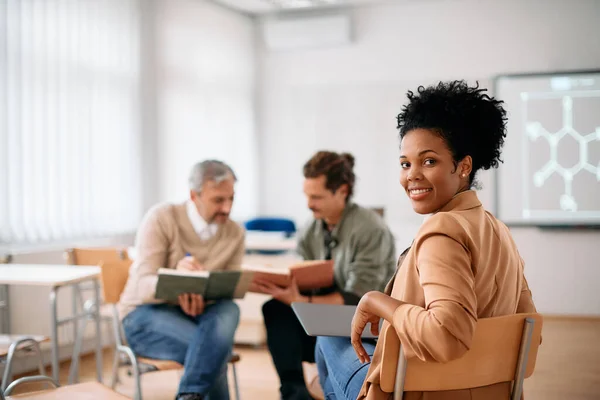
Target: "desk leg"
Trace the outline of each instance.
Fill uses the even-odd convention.
[[[0,304],[1,318],[0,323],[1,329],[0,327],[0,332],[6,334],[10,334],[10,320],[9,297],[9,289],[8,285],[0,285]]]
[[[86,320],[84,316],[82,323],[82,327],[80,331],[79,326],[80,320],[75,318],[72,322],[73,338],[74,345],[73,348],[68,384],[79,383],[79,367],[80,355],[83,337],[85,330],[85,324]],[[81,295],[78,284],[74,284],[72,287],[72,316],[74,317],[79,314],[79,304],[81,300]],[[80,310],[84,311],[83,303]]]
[[[72,287],[72,316],[75,317],[79,312],[79,304],[80,298],[79,285],[75,283]],[[72,324],[73,340],[75,343],[77,340],[79,331],[78,320],[74,320]],[[84,306],[81,306],[82,311]]]
[[[55,382],[59,383],[59,371],[58,336],[58,330],[57,301],[57,287],[52,287],[50,293],[49,298],[50,302],[51,334],[51,354],[52,376]]]
[[[96,357],[97,379],[101,384],[103,380],[102,375],[103,364],[102,355],[102,344],[101,321],[100,307],[101,305],[100,292],[100,288],[98,280],[94,278],[94,289],[95,303],[94,316],[96,332]]]

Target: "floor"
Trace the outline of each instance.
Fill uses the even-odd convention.
[[[525,383],[526,400],[600,400],[600,320],[545,319],[543,333],[543,342],[540,348],[535,373]],[[278,380],[267,351],[263,348],[236,348],[242,359],[238,366],[238,374],[243,400],[278,400]],[[173,399],[176,390],[179,374],[176,370],[149,374],[143,377],[144,400]],[[81,381],[95,380],[95,364],[92,354],[82,359],[81,372]],[[121,374],[123,382],[117,389],[121,393],[132,396],[132,381],[122,369]],[[112,352],[107,350],[105,355],[104,380],[109,382]],[[68,363],[61,365],[61,381],[65,382],[68,374]],[[23,387],[23,391],[34,389]]]

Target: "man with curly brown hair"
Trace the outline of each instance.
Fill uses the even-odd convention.
[[[354,158],[351,154],[319,151],[304,166],[304,191],[313,217],[300,235],[297,250],[305,260],[325,260],[330,259],[334,261],[334,286],[311,292],[300,292],[295,284],[284,289],[273,286],[262,288],[274,298],[263,305],[263,312],[267,333],[267,343],[281,382],[280,390],[282,400],[311,399],[303,379],[302,361],[314,362],[315,338],[307,336],[289,305],[293,302],[307,302],[321,304],[357,304],[364,293],[374,290],[382,290],[395,269],[395,249],[393,236],[383,220],[376,212],[351,202],[355,184]]]

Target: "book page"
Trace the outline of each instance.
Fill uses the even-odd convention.
[[[234,298],[234,294],[239,280],[242,273],[242,271],[212,271],[210,274],[205,294],[204,295],[205,300],[213,300],[230,299]]]
[[[315,289],[324,288],[332,286],[334,282],[334,265],[332,260],[314,260],[294,265],[290,267],[290,273],[295,279],[301,291]]]
[[[161,268],[157,271],[159,275],[163,274],[168,275],[187,276],[198,277],[207,277],[210,275],[210,271],[196,271],[180,270],[168,268]]]
[[[157,299],[163,300],[174,303],[178,303],[178,295],[185,293],[191,293],[204,295],[207,285],[208,279],[205,275],[193,274],[181,274],[182,271],[176,271],[170,270],[163,273],[159,271],[158,280],[156,288],[155,297]],[[180,272],[178,273],[171,273],[173,272]]]

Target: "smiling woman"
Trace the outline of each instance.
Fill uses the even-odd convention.
[[[398,125],[401,141],[401,183],[412,202],[414,210],[421,215],[437,211],[456,194],[477,185],[475,175],[480,170],[498,166],[500,161],[500,151],[506,135],[506,112],[501,106],[502,102],[491,98],[480,87],[470,87],[464,82],[457,81],[426,88],[420,87],[416,95],[412,92],[408,93],[409,102],[398,116]]]
[[[320,382],[328,399],[390,399],[393,389],[400,342],[407,358],[417,358],[426,362],[448,362],[462,357],[471,345],[477,319],[536,311],[523,271],[523,262],[507,227],[485,210],[472,189],[477,171],[497,166],[505,136],[506,114],[500,102],[486,95],[484,89],[469,86],[462,80],[419,89],[417,93],[409,92],[407,104],[397,117],[401,141],[401,183],[411,201],[414,211],[420,214],[433,214],[423,223],[410,249],[401,256],[396,274],[388,284],[384,293],[375,291],[366,293],[360,301],[353,319],[351,339],[323,337],[318,338],[315,356],[319,369]],[[446,392],[407,393],[404,399],[447,400],[468,398],[507,399],[511,382],[502,382],[487,387]],[[361,340],[361,335],[367,323],[377,327],[381,318],[385,319],[377,346],[365,345]]]

